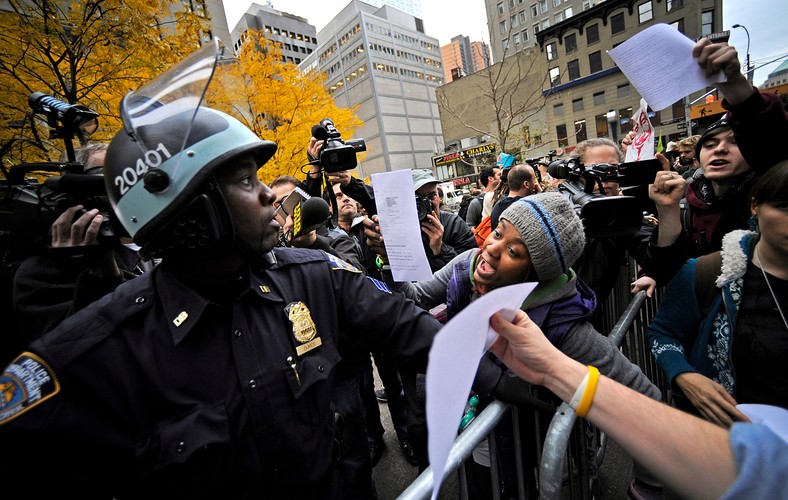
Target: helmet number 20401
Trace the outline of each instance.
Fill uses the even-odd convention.
[[[143,158],[137,158],[135,167],[126,167],[114,180],[114,184],[118,187],[121,197],[132,187],[138,182],[149,168],[155,168],[160,166],[164,160],[171,158],[172,156],[163,144],[159,143],[155,150],[149,150],[144,153]]]

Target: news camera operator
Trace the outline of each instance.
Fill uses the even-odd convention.
[[[102,227],[106,225],[106,217],[96,208],[85,210],[82,204],[68,207],[53,223],[50,229],[51,238],[49,247],[41,253],[26,258],[19,266],[14,276],[13,293],[14,314],[19,332],[25,344],[39,337],[54,327],[67,317],[115,289],[119,284],[140,274],[151,267],[152,263],[141,256],[129,239],[113,237],[101,240]],[[75,158],[84,167],[84,174],[70,173],[67,176],[90,176],[101,175],[108,144],[88,144],[75,150]]]
[[[256,173],[274,155],[276,144],[261,140],[238,120],[202,104],[200,97],[182,100],[178,82],[196,88],[195,78],[179,79],[186,71],[175,67],[144,88],[124,97],[121,112],[124,127],[110,143],[105,166],[106,186],[114,211],[135,242],[150,254],[163,256],[161,264],[72,316],[32,344],[3,373],[0,437],[4,445],[0,468],[39,497],[85,496],[86,492],[117,498],[342,498],[333,479],[335,423],[330,401],[335,378],[337,332],[341,330],[382,347],[403,369],[424,370],[432,338],[440,325],[427,313],[325,252],[275,247],[279,228],[274,219],[273,194]],[[220,55],[218,41],[183,62],[189,66],[214,64]],[[160,162],[136,178],[125,170],[154,151],[160,151]],[[161,89],[173,90],[179,99],[164,100]],[[155,95],[160,106],[146,106]]]
[[[624,258],[627,253],[637,260],[641,259],[654,226],[652,220],[639,214],[640,204],[634,203],[623,205],[622,197],[622,207],[598,212],[593,216],[586,217],[584,221],[587,229],[598,226],[602,229],[597,233],[593,228],[588,235],[585,248],[574,267],[578,275],[596,294],[597,300],[601,303],[606,299],[616,283]],[[571,197],[576,207],[607,198],[611,203],[617,197],[621,196],[618,168],[623,159],[623,153],[616,143],[606,138],[597,138],[583,141],[577,145],[570,155],[569,163],[575,162],[577,166],[573,167],[584,174],[570,174],[568,180],[558,189],[569,191],[570,183],[574,182],[578,186],[572,188]],[[608,222],[615,216],[623,216],[632,223],[628,231],[613,231],[606,235]],[[559,173],[553,163],[554,177],[567,177],[566,173]],[[594,186],[591,193],[586,192],[591,182]]]
[[[663,286],[671,279],[688,258],[708,254],[720,249],[723,236],[734,229],[747,229],[750,216],[748,194],[757,177],[780,161],[788,157],[788,150],[780,145],[788,135],[788,116],[776,94],[761,92],[750,84],[742,73],[736,49],[724,43],[712,43],[704,37],[693,47],[693,55],[708,75],[718,74],[721,70],[728,80],[717,85],[724,97],[722,104],[727,111],[725,116],[710,126],[701,136],[694,150],[704,174],[688,181],[670,170],[665,161],[664,171],[658,173],[648,192],[657,207],[659,223],[648,246],[642,265],[647,274]]]

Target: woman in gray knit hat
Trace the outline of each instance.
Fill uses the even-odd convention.
[[[536,281],[538,285],[521,307],[542,330],[550,341],[567,355],[585,364],[597,367],[601,373],[635,390],[658,400],[661,396],[659,389],[632,363],[602,335],[596,331],[588,320],[596,308],[595,294],[578,278],[571,267],[583,252],[585,241],[583,224],[564,195],[557,192],[548,192],[525,197],[515,202],[502,213],[498,226],[493,230],[480,248],[463,252],[434,274],[432,279],[418,282],[390,283],[425,309],[431,309],[443,303],[447,304],[447,317],[451,318],[476,298],[494,289],[517,283]],[[482,359],[472,390],[483,397],[488,396],[515,404],[528,403],[530,394],[524,382],[509,373],[489,354]],[[376,234],[368,232],[371,240]]]

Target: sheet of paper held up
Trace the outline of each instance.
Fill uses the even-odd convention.
[[[453,318],[438,332],[431,347],[426,375],[426,409],[428,432],[428,453],[433,475],[433,500],[437,498],[452,443],[456,437],[475,374],[482,356],[498,335],[489,324],[490,317],[499,310],[506,319],[511,320],[523,302],[535,287],[537,283],[523,283],[493,290],[472,303]]]
[[[692,56],[692,50],[695,42],[668,24],[658,23],[638,33],[620,45],[607,52],[638,92],[654,110],[662,110],[689,94],[707,86],[713,86],[717,83],[726,81],[722,72],[708,78]],[[669,60],[669,64],[664,64],[665,59]]]
[[[421,239],[421,229],[418,219],[411,170],[399,170],[371,175],[379,221],[390,266],[394,281],[417,281],[431,278],[432,274]]]

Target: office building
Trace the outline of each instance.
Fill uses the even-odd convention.
[[[443,148],[435,88],[444,82],[438,40],[424,34],[421,20],[390,6],[376,7],[358,0],[353,0],[317,34],[319,47],[302,61],[300,68],[303,72],[316,71],[326,75],[325,84],[339,106],[357,107],[357,116],[365,123],[353,135],[359,138],[364,138],[368,149],[356,175],[362,177],[381,172],[419,167],[430,168],[430,157]]]
[[[468,36],[459,35],[452,38],[450,43],[441,47],[441,53],[444,70],[444,77],[446,82],[450,82],[462,77],[476,72],[489,66],[490,62],[488,49],[486,43],[479,41],[471,42]]]
[[[648,0],[636,2],[629,0],[608,0],[537,33],[537,42],[548,68],[548,79],[542,92],[547,98],[548,140],[569,152],[578,143],[588,138],[605,136],[617,141],[633,128],[630,121],[633,111],[637,111],[641,97],[606,52],[635,34],[657,23],[667,23],[693,39],[718,31],[722,25],[722,0]],[[664,109],[651,111],[650,120],[658,135],[663,135],[663,144],[698,132],[701,127],[694,121],[689,121],[690,105],[713,89],[708,87]],[[656,71],[661,65],[671,64],[671,53],[660,53],[651,63]]]
[[[383,7],[384,5],[388,5],[413,16],[416,18],[421,18],[421,0],[370,0],[366,3],[376,7]]]
[[[298,64],[317,48],[316,28],[304,18],[277,10],[271,7],[252,4],[233,29],[231,33],[233,44],[233,48],[236,54],[247,40],[249,31],[263,31],[267,39],[279,43],[281,48],[283,61]]]

